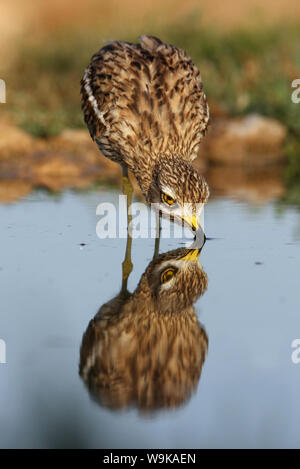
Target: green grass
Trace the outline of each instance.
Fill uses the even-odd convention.
[[[259,27],[255,30],[236,31],[228,33],[209,30],[202,27],[198,20],[185,19],[180,23],[169,28],[149,30],[164,40],[182,47],[189,53],[200,69],[211,108],[218,109],[233,116],[243,115],[252,112],[257,112],[277,119],[287,126],[289,137],[286,151],[289,160],[287,175],[289,181],[300,178],[300,149],[297,143],[300,138],[300,106],[291,102],[291,82],[296,78],[300,78],[300,56],[299,25],[274,27]],[[19,125],[34,136],[48,137],[59,133],[65,127],[84,127],[80,106],[79,84],[84,68],[89,62],[91,55],[103,45],[103,39],[99,33],[83,31],[79,34],[68,31],[33,44],[27,43],[19,48],[20,52],[17,62],[7,79],[11,89],[11,103],[6,104]],[[132,34],[118,38],[135,41],[139,33],[133,36]]]
[[[274,117],[286,125],[291,133],[300,134],[300,107],[291,102],[291,83],[294,78],[300,77],[300,43],[297,39],[299,28],[293,27],[277,29],[266,29],[246,31],[237,31],[226,34],[217,34],[213,32],[198,31],[190,27],[185,33],[183,27],[177,39],[175,34],[170,34],[170,39],[188,50],[200,68],[207,93],[211,101],[227,111],[232,115],[240,115],[255,111],[267,116]]]

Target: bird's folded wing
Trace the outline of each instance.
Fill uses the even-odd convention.
[[[81,82],[82,106],[85,120],[91,133],[92,138],[96,140],[104,154],[114,159],[126,161],[130,155],[145,152],[152,154],[162,154],[171,152],[191,161],[197,154],[200,141],[206,130],[209,118],[209,111],[199,71],[182,49],[168,45],[153,37],[141,36],[139,45],[120,42],[111,42],[101,49],[93,56]]]

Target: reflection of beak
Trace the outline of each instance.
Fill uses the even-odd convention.
[[[199,227],[198,220],[196,215],[191,215],[193,216],[183,216],[182,218],[189,226],[193,231],[197,231]]]
[[[182,256],[181,260],[185,260],[190,262],[194,262],[198,260],[198,257],[201,251],[200,249],[190,249],[192,250],[187,250],[187,254],[183,257]]]

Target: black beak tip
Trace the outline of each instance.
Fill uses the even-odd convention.
[[[198,249],[202,249],[207,239],[206,235],[205,234],[201,228],[199,229],[194,231],[195,234],[193,243],[193,247]]]

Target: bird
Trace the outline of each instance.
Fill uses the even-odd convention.
[[[123,191],[131,200],[132,190],[128,170],[134,175],[146,200],[160,215],[196,231],[200,225],[200,213],[209,196],[209,187],[203,176],[190,164],[197,156],[201,140],[207,129],[209,118],[209,109],[200,73],[188,55],[180,48],[165,43],[156,37],[143,35],[137,44],[127,42],[111,41],[93,55],[81,81],[81,104],[85,122],[92,138],[105,156],[121,165],[123,173]]]
[[[117,296],[100,307],[99,311],[90,322],[83,336],[80,353],[79,373],[91,396],[97,403],[113,410],[135,407],[143,414],[160,410],[175,408],[186,402],[195,390],[200,378],[208,347],[208,338],[204,326],[198,321],[193,304],[207,289],[208,279],[198,259],[201,249],[178,248],[153,258],[142,275],[133,294],[123,287]]]

